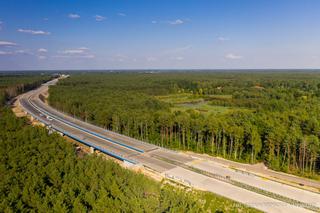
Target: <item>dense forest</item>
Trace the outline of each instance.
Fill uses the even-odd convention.
[[[320,142],[320,72],[226,72],[222,73],[196,72],[120,73],[87,73],[75,74],[50,88],[49,102],[53,106],[76,117],[114,131],[165,147],[183,150],[189,150],[249,163],[265,162],[270,168],[314,178],[319,178],[320,162],[319,158]]]
[[[107,161],[95,155],[79,154],[73,145],[56,133],[49,134],[46,128],[31,126],[26,118],[17,118],[8,107],[3,105],[0,109],[0,212],[123,212],[244,212],[257,212],[257,211],[222,197],[209,193],[197,191],[188,191],[166,184],[157,182],[143,175],[127,170],[110,160]],[[40,82],[38,76],[23,78],[9,77],[11,84],[6,80],[5,76],[1,76],[1,86],[5,81],[4,91],[8,91],[7,88],[25,88],[29,85],[37,86]],[[18,89],[17,94],[25,90]]]
[[[40,85],[44,82],[49,80],[52,77],[48,75],[40,75],[39,73],[35,75],[33,74],[22,73],[18,74],[10,74],[12,75],[5,74],[1,74],[0,72],[0,107],[4,106],[5,102],[20,94],[31,89],[35,88]]]

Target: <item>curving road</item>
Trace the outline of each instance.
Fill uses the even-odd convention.
[[[24,94],[18,97],[19,104],[30,115],[50,128],[62,133],[82,143],[99,150],[111,156],[131,164],[136,164],[147,168],[166,177],[194,187],[209,191],[229,198],[239,202],[266,212],[311,212],[320,210],[320,194],[304,190],[269,180],[266,180],[249,173],[241,173],[217,163],[209,160],[198,158],[182,153],[172,151],[119,134],[115,133],[76,119],[60,112],[44,103],[39,97],[39,95],[47,92],[48,86],[56,84],[58,80],[56,79],[43,85],[39,88]],[[258,193],[259,189],[266,193]],[[240,186],[234,183],[241,183]],[[248,187],[243,187],[241,184]]]

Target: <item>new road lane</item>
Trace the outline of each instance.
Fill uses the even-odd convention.
[[[173,169],[166,172],[168,176],[174,176],[182,181],[186,181],[190,182],[192,186],[215,193],[231,199],[245,204],[261,210],[265,212],[284,213],[313,212],[293,205],[290,205],[284,202],[280,201],[249,191],[243,189],[238,187],[235,187],[227,183],[222,182],[191,171],[180,167],[177,167]]]
[[[235,171],[231,169],[214,162],[204,161],[199,161],[194,163],[187,163],[191,166],[208,172],[213,172],[224,176],[228,176],[237,181],[243,183],[247,184],[251,186],[257,187],[270,192],[286,197],[290,197],[290,198],[304,203],[308,203],[320,208],[320,194],[308,191],[293,187],[288,185],[262,178],[258,176],[241,172],[239,171]]]
[[[73,118],[58,111],[42,102],[39,97],[40,93],[47,94],[48,85],[52,85],[57,82],[55,80],[44,85],[38,89],[27,93],[19,97],[20,105],[28,112],[45,124],[83,143],[97,147],[105,151],[105,153],[112,155],[120,156],[124,159],[141,164],[146,167],[155,171],[162,175],[191,185],[194,187],[210,191],[267,212],[311,212],[303,206],[298,206],[239,187],[199,173],[195,170],[188,168],[195,168],[202,171],[212,172],[216,172],[223,176],[227,175],[236,180],[257,187],[270,192],[279,194],[295,200],[299,199],[301,194],[301,201],[306,204],[310,204],[316,207],[318,207],[319,194],[314,193],[312,194],[303,190],[281,184],[271,181],[265,182],[254,177],[248,177],[237,172],[231,169],[219,167],[211,162],[203,159],[195,159],[189,155],[169,150],[115,133]]]
[[[134,150],[132,150],[107,141],[95,136],[88,133],[80,130],[60,121],[46,116],[41,112],[34,108],[30,104],[27,99],[21,99],[21,103],[24,108],[31,114],[42,120],[47,124],[51,126],[52,128],[60,130],[63,130],[63,133],[65,133],[74,138],[76,138],[82,142],[89,144],[93,144],[97,147],[101,147],[101,148],[109,151],[121,157],[130,159],[130,156],[133,156],[138,154],[139,153]]]

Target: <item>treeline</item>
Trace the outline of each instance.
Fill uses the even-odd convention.
[[[194,191],[187,192],[181,189],[153,181],[145,176],[122,168],[112,161],[107,161],[95,155],[79,155],[74,146],[57,134],[50,134],[44,127],[32,127],[26,118],[16,118],[9,108],[0,106],[0,212],[209,212],[257,212],[257,211],[222,197],[209,193]],[[22,83],[19,78],[12,81],[14,86]],[[9,85],[4,76],[1,84],[5,89],[4,82]],[[39,81],[35,75],[35,81]]]
[[[311,72],[301,73],[283,73],[168,73],[146,74],[119,73],[113,74],[86,74],[74,75],[50,89],[49,101],[54,107],[80,118],[118,132],[162,146],[178,149],[201,152],[230,159],[252,163],[264,161],[270,168],[317,178],[320,168],[319,155],[320,145],[319,141],[320,131],[320,74]],[[233,110],[226,113],[204,113],[191,109],[184,111],[170,110],[175,105],[158,100],[155,96],[184,93],[192,94],[198,98],[202,98],[212,105],[225,106],[232,106]]]
[[[34,75],[29,74],[23,75],[0,75],[0,107],[4,105],[6,101],[7,101],[20,94],[24,92],[32,89],[37,87],[43,83],[51,79],[51,76],[47,75],[42,75],[38,74],[32,74]]]

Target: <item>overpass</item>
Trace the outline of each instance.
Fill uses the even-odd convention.
[[[265,180],[253,174],[236,171],[217,163],[182,153],[173,151],[119,134],[74,118],[51,107],[41,100],[40,95],[47,92],[49,86],[57,83],[58,78],[43,85],[39,88],[26,93],[18,97],[19,103],[24,110],[33,117],[48,127],[85,145],[91,147],[119,160],[135,165],[139,165],[151,170],[165,177],[181,183],[188,186],[209,191],[231,199],[266,212],[305,212],[320,211],[320,194],[293,187],[270,180]]]

